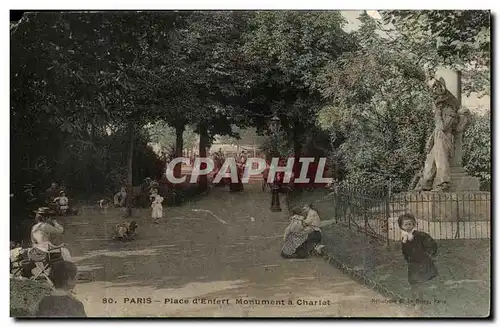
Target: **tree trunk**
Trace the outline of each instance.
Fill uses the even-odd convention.
[[[293,171],[296,176],[299,176],[301,168],[301,166],[299,163],[299,159],[301,155],[302,150],[302,146],[300,129],[298,123],[295,123],[293,129],[293,140],[294,154],[294,158],[295,158]]]
[[[204,124],[200,124],[198,129],[199,129],[200,140],[199,145],[199,157],[202,158],[206,158],[207,156],[207,151],[206,149],[209,143],[208,127]],[[208,181],[207,176],[208,175],[204,174],[199,176],[199,186],[202,190],[206,190],[208,187]],[[200,170],[201,169],[205,168],[205,164],[200,166]]]
[[[183,145],[183,134],[185,129],[185,125],[184,122],[178,122],[176,125],[176,138],[175,153],[175,157],[182,157]],[[178,163],[174,168],[174,176],[177,178],[181,177],[182,169],[182,163]]]
[[[126,217],[132,216],[133,198],[134,200],[133,187],[133,158],[134,150],[135,134],[135,130],[134,132],[135,127],[133,122],[129,122],[128,125],[129,145],[127,157],[127,208]]]

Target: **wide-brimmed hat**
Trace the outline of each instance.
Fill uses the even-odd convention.
[[[36,210],[32,211],[36,214],[43,215],[49,215],[54,214],[53,210],[51,208],[47,207],[41,207]]]
[[[35,187],[31,184],[25,184],[22,186],[26,189],[28,188],[32,188]]]
[[[153,180],[149,177],[145,178],[145,181],[148,181]]]
[[[61,194],[66,193],[64,192],[66,191],[62,190],[58,193]]]

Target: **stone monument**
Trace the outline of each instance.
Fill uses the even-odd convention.
[[[429,81],[429,85],[432,89],[434,97],[434,108],[435,128],[427,143],[427,155],[423,170],[416,176],[419,180],[414,191],[396,195],[393,200],[392,206],[413,214],[417,220],[420,229],[430,234],[437,239],[470,238],[490,238],[490,192],[479,192],[479,179],[468,175],[464,170],[462,164],[462,136],[470,120],[470,114],[467,109],[461,108],[461,75],[459,71],[445,70],[438,70],[434,78]],[[395,214],[389,221],[390,239],[396,239],[400,238]]]
[[[434,79],[430,80],[429,85],[432,89],[435,100],[434,104],[435,128],[427,143],[427,156],[419,183],[416,189],[420,191],[443,191],[447,192],[474,191],[479,191],[479,179],[467,175],[462,166],[462,136],[467,127],[470,120],[470,114],[468,110],[461,107],[461,73],[457,71],[445,70],[438,70]]]

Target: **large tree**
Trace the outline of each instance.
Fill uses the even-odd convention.
[[[329,64],[318,77],[318,85],[327,104],[319,113],[319,123],[325,129],[329,130],[334,140],[339,138],[343,140],[338,149],[332,149],[332,156],[335,160],[334,165],[345,167],[348,181],[356,183],[382,184],[386,185],[390,182],[393,187],[400,190],[406,188],[417,170],[421,168],[424,157],[424,149],[428,133],[432,130],[431,98],[425,86],[423,71],[408,58],[406,53],[383,46],[386,41],[376,34],[376,23],[366,15],[361,15],[362,27],[352,35],[358,40],[359,49],[345,54],[338,60]]]
[[[140,127],[147,121],[159,115],[157,106],[152,105],[150,99],[155,84],[148,70],[154,66],[169,62],[169,39],[177,16],[171,12],[138,14],[134,12],[104,13],[41,13],[27,14],[20,23],[11,30],[12,40],[12,84],[11,101],[13,105],[12,116],[25,118],[17,120],[21,124],[26,123],[26,112],[38,121],[42,127],[47,125],[60,130],[54,132],[56,140],[48,140],[52,146],[63,145],[62,139],[65,135],[92,144],[96,136],[111,131],[127,130],[128,147],[127,170],[128,182],[132,184],[133,170],[134,145],[138,140]],[[16,138],[15,142],[22,144],[32,144],[29,140]],[[165,53],[161,61],[153,61],[158,53]],[[49,166],[54,166],[56,158],[51,158]],[[28,155],[41,156],[27,149]],[[63,146],[59,152],[67,151]]]
[[[466,93],[477,92],[479,96],[490,93],[491,37],[491,12],[487,10],[395,10],[381,12],[385,26],[380,25],[393,39],[391,46],[405,47],[413,53],[422,65],[426,65],[430,68],[441,66],[462,70],[464,74],[463,88]]]
[[[335,60],[344,52],[352,49],[355,44],[347,33],[342,29],[345,22],[340,12],[325,12],[276,11],[272,12],[259,12],[252,18],[249,30],[244,35],[245,42],[244,51],[248,74],[252,83],[249,89],[246,109],[250,112],[251,121],[261,129],[265,129],[270,116],[275,114],[280,118],[282,127],[293,148],[296,157],[300,155],[304,141],[315,126],[315,116],[320,107],[321,101],[321,96],[316,87],[316,76],[326,64]]]

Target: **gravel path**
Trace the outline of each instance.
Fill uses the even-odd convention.
[[[139,225],[137,241],[124,244],[110,241],[114,225],[122,220],[119,209],[85,208],[80,216],[64,219],[66,241],[83,277],[92,276],[88,281],[80,281],[75,290],[77,297],[84,303],[88,316],[111,317],[291,317],[295,316],[316,317],[376,317],[415,316],[414,310],[403,305],[390,303],[377,293],[355,282],[321,259],[283,260],[279,255],[283,231],[287,224],[286,209],[281,213],[270,213],[270,192],[262,193],[259,184],[246,186],[245,192],[230,194],[226,188],[214,188],[206,198],[174,208],[164,208],[165,217],[160,225],[152,224],[149,211],[135,211],[135,219]]]

